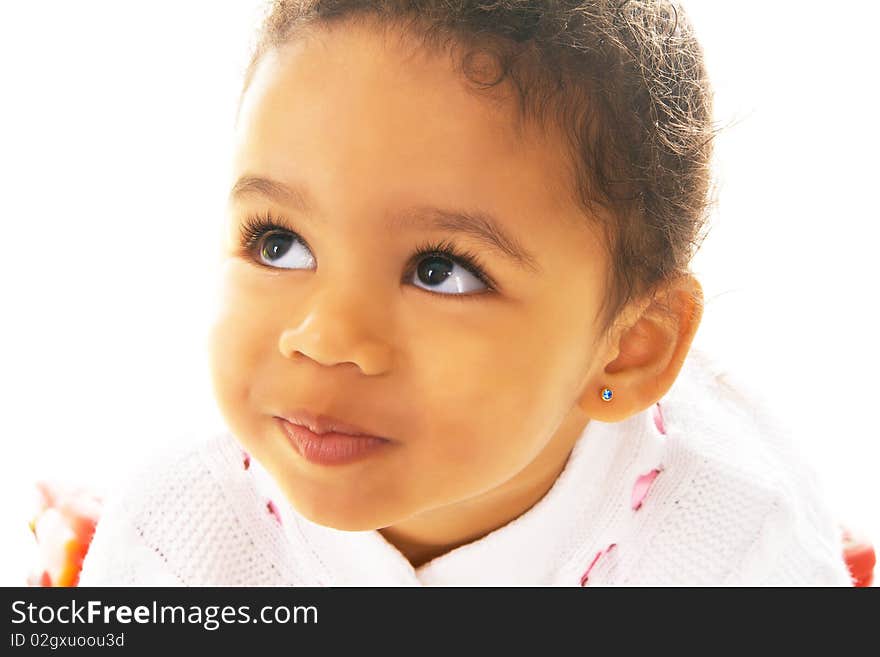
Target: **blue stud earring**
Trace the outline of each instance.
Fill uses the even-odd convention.
[[[607,387],[606,387],[602,390],[601,395],[603,400],[606,401],[611,401],[613,394],[613,393],[611,389]]]

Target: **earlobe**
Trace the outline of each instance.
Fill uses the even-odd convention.
[[[579,404],[590,418],[608,422],[620,421],[651,406],[667,392],[677,377],[685,360],[702,317],[703,299],[702,287],[692,275],[685,275],[675,280],[649,302],[642,302],[614,334],[608,347],[604,363],[587,383]],[[610,389],[611,395],[604,391]]]

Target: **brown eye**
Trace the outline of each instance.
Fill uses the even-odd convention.
[[[297,238],[293,235],[285,232],[272,232],[266,234],[258,243],[260,260],[263,264],[274,267],[289,269],[313,269],[316,261],[306,246]]]
[[[273,261],[282,257],[290,248],[294,241],[293,236],[277,233],[267,235],[264,239],[261,246],[261,256],[268,261]]]
[[[421,261],[417,269],[417,272],[420,280],[427,285],[434,286],[439,285],[445,281],[452,273],[454,266],[452,262],[445,258],[435,256],[431,256]]]
[[[477,276],[455,260],[439,254],[432,254],[425,257],[419,262],[414,271],[412,283],[418,287],[438,293],[459,295],[486,290],[488,286]]]

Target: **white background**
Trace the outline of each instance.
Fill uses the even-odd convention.
[[[213,309],[235,103],[262,7],[257,1],[19,2],[0,0],[0,309],[0,422],[5,454],[0,482],[1,584],[23,584],[33,541],[26,525],[33,480],[56,477],[108,492],[131,464],[162,443],[203,434],[223,424],[211,397],[205,341]],[[704,47],[716,91],[716,120],[728,126],[717,140],[717,174],[721,185],[713,230],[693,265],[707,295],[707,308],[698,336],[758,387],[786,419],[826,487],[829,500],[842,521],[880,543],[880,507],[874,479],[880,463],[880,431],[875,408],[880,354],[877,337],[878,159],[875,52],[879,5],[867,1],[828,11],[826,3],[692,0],[686,3]]]

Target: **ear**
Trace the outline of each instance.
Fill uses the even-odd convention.
[[[622,319],[610,333],[605,344],[603,356],[597,361],[578,404],[590,418],[606,422],[618,422],[655,404],[669,390],[679,373],[702,318],[703,304],[703,292],[700,284],[692,275],[683,275],[670,282],[647,301],[643,300],[621,313]],[[602,400],[601,392],[605,387],[611,388],[613,395],[610,401]]]

